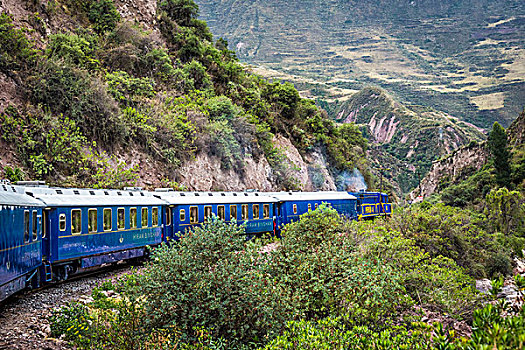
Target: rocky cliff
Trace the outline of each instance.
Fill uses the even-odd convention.
[[[489,153],[485,142],[479,144],[475,143],[460,148],[456,150],[449,155],[433,163],[429,172],[422,180],[419,186],[410,193],[409,197],[410,199],[419,201],[435,193],[440,192],[443,186],[456,185],[483,167],[487,162],[489,158]],[[513,122],[506,131],[508,140],[508,146],[511,153],[511,157],[510,161],[512,170],[512,180],[518,188],[523,188],[523,179],[525,175],[525,110]]]
[[[484,144],[476,144],[463,147],[455,151],[451,154],[442,159],[433,162],[429,172],[421,181],[419,186],[408,195],[410,200],[420,201],[438,191],[441,183],[445,180],[449,183],[456,183],[465,179],[466,175],[481,169],[487,161],[488,157],[488,152]]]

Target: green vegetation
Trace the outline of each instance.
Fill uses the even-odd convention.
[[[524,309],[501,302],[482,306],[483,296],[475,292],[473,276],[506,274],[510,271],[491,269],[490,259],[509,259],[513,249],[504,243],[496,244],[497,236],[483,227],[489,223],[487,217],[443,206],[422,205],[400,211],[394,220],[354,223],[342,218],[332,209],[323,206],[302,216],[300,220],[285,227],[282,239],[277,241],[245,241],[244,228],[213,218],[201,227],[187,233],[177,242],[157,248],[145,268],[122,279],[115,284],[106,283],[93,291],[94,302],[85,305],[70,304],[55,312],[51,318],[53,335],[61,336],[80,348],[103,347],[109,349],[158,349],[176,344],[184,349],[362,349],[471,349],[496,342],[503,349],[511,349],[522,340]],[[472,336],[457,333],[445,325],[454,323],[473,324]],[[423,316],[431,311],[444,323],[425,323]],[[525,293],[525,278],[515,277],[519,293]],[[497,295],[503,283],[503,279],[494,282],[493,297]]]
[[[20,77],[20,85],[28,98],[23,105],[10,108],[0,115],[2,136],[6,142],[13,145],[28,177],[44,179],[53,184],[68,184],[78,186],[119,186],[136,181],[138,168],[132,168],[110,156],[116,152],[130,154],[130,150],[140,153],[156,162],[163,177],[176,176],[175,170],[201,152],[221,160],[221,168],[243,174],[245,157],[266,158],[272,168],[272,181],[282,189],[298,189],[301,185],[294,177],[295,167],[274,144],[275,134],[285,135],[304,154],[316,149],[325,149],[334,172],[357,167],[369,178],[368,164],[365,159],[366,141],[355,126],[338,126],[310,101],[301,98],[293,85],[267,81],[246,71],[223,39],[214,40],[205,22],[198,19],[198,6],[191,0],[163,0],[158,3],[158,28],[164,40],[140,25],[122,21],[112,0],[97,0],[88,4],[72,3],[79,8],[78,21],[87,25],[72,32],[53,33],[43,38],[46,50],[39,50],[26,37],[24,30],[15,29],[10,17],[4,14],[0,17],[1,71]],[[116,167],[116,173],[110,172],[109,167]],[[72,140],[63,140],[68,133]]]
[[[520,234],[523,233],[523,224],[515,224],[522,221],[515,219],[510,228],[500,220],[508,221],[508,215],[518,217],[525,209],[521,208],[524,200],[523,196],[525,173],[523,173],[524,155],[523,137],[524,113],[522,113],[506,131],[496,122],[486,143],[474,146],[480,152],[488,152],[488,161],[480,170],[472,169],[466,169],[453,180],[443,178],[438,189],[439,194],[435,196],[446,204],[461,207],[473,207],[479,210],[487,210],[492,212],[491,216],[500,228],[506,227],[502,232],[516,231]],[[509,137],[512,142],[508,142]]]
[[[496,173],[496,181],[501,186],[508,186],[510,182],[510,163],[509,165],[510,153],[507,144],[507,136],[504,128],[499,123],[495,122],[487,140],[487,145],[492,157],[493,162]]]
[[[202,18],[208,21],[213,32],[236,44],[236,52],[241,59],[256,67],[258,72],[269,78],[286,80],[294,83],[304,96],[313,96],[335,119],[339,105],[355,92],[369,85],[381,87],[407,105],[420,105],[444,112],[487,129],[497,120],[506,128],[522,109],[525,95],[525,73],[519,52],[525,43],[525,25],[517,14],[525,12],[523,1],[513,0],[479,0],[474,4],[470,1],[442,1],[438,7],[429,2],[370,1],[364,2],[337,0],[330,1],[314,0],[290,3],[273,0],[257,0],[241,2],[233,0],[200,0]]]
[[[37,59],[38,55],[38,51],[32,47],[33,45],[27,38],[24,31],[15,28],[12,22],[12,18],[7,13],[1,13],[0,16],[0,71],[5,73],[14,70],[19,70],[24,71],[33,66]]]

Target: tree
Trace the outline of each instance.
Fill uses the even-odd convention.
[[[507,136],[505,130],[499,123],[495,122],[492,129],[488,137],[488,147],[491,154],[496,172],[496,179],[499,185],[504,186],[508,186],[510,182],[510,162],[509,164],[510,154],[507,144]]]
[[[116,25],[120,20],[120,15],[115,6],[113,0],[102,0],[92,3],[88,16],[93,25],[94,30],[99,33],[104,33],[104,32],[113,30],[116,26]]]
[[[197,18],[199,13],[199,9],[197,4],[192,0],[163,0],[160,4],[160,9],[166,12],[169,18],[175,21],[178,25],[183,26],[191,26],[192,20]]]

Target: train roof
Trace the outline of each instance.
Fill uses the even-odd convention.
[[[340,200],[344,199],[351,200],[356,200],[357,198],[351,194],[347,192],[329,191],[320,191],[316,192],[276,192],[267,194],[281,201],[294,201],[323,200]]]
[[[166,203],[160,199],[153,196],[150,192],[139,190],[130,191],[124,190],[83,189],[55,188],[31,187],[26,187],[24,192],[42,201],[46,206],[57,207],[90,206],[108,206],[131,205],[163,205]]]
[[[26,194],[23,187],[6,184],[0,184],[0,205],[28,206],[35,207],[43,207],[44,205],[42,202]]]
[[[184,204],[226,204],[263,203],[274,203],[279,201],[276,198],[269,196],[265,193],[255,192],[155,192],[155,196],[162,199],[171,205]]]

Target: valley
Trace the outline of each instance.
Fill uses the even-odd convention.
[[[347,99],[350,94],[370,85],[382,87],[402,103],[420,105],[442,111],[486,129],[496,120],[506,127],[522,110],[525,93],[525,5],[519,1],[444,1],[437,5],[429,1],[320,1],[316,0],[296,2],[268,1],[199,0],[201,17],[208,22],[214,35],[226,38],[241,60],[253,66],[254,71],[266,77],[293,82],[305,97],[315,99],[334,117],[340,102]]]

